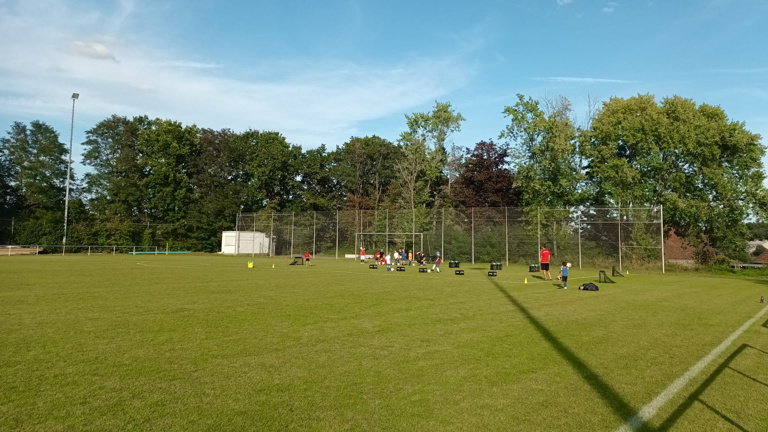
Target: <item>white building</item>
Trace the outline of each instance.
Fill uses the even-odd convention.
[[[221,253],[230,255],[239,254],[270,254],[270,245],[269,236],[262,232],[244,231],[224,231],[222,234]]]

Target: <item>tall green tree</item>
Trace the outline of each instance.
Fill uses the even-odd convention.
[[[145,175],[140,162],[138,145],[140,132],[151,129],[151,120],[145,116],[130,118],[114,115],[99,122],[92,128],[86,131],[86,141],[82,144],[85,149],[82,163],[92,169],[84,175],[84,189],[92,215],[95,219],[92,240],[95,244],[110,245],[141,244],[141,226],[150,223],[144,208],[144,192],[142,185]]]
[[[410,208],[414,208],[418,196],[432,204],[444,202],[450,195],[450,185],[457,178],[461,163],[461,152],[450,139],[451,135],[461,130],[461,123],[466,120],[461,114],[455,111],[449,102],[437,102],[430,113],[415,113],[406,116],[407,131],[401,134],[399,142],[404,151],[405,158],[399,166],[400,172],[405,182],[404,186],[410,199]],[[451,145],[450,152],[445,146]],[[446,191],[440,190],[446,185]]]
[[[304,151],[301,155],[298,168],[300,193],[301,199],[294,205],[294,209],[301,211],[325,211],[339,208],[343,202],[343,193],[340,183],[334,176],[335,168],[334,155],[326,149],[325,144],[317,148]]]
[[[219,250],[221,231],[232,230],[239,207],[247,193],[250,176],[247,169],[248,151],[237,141],[237,134],[227,129],[220,130],[202,129],[200,133],[197,146],[189,162],[189,178],[192,189],[192,198],[187,215],[187,222],[190,229],[190,249],[212,252]]]
[[[625,206],[651,206],[664,205],[665,222],[693,243],[707,242],[724,252],[734,254],[743,253],[745,239],[750,235],[744,221],[751,215],[762,215],[768,207],[768,194],[763,186],[764,174],[761,159],[765,152],[760,136],[746,130],[744,123],[731,121],[721,108],[703,104],[698,106],[693,101],[676,96],[663,99],[659,105],[652,95],[639,95],[628,99],[614,98],[604,104],[594,120],[591,129],[581,134],[582,149],[588,161],[587,175],[601,202]]]
[[[196,153],[198,130],[196,126],[184,126],[176,121],[156,119],[151,121],[151,128],[140,131],[137,146],[139,157],[139,164],[144,174],[141,185],[144,201],[144,211],[155,230],[149,228],[145,233],[144,244],[166,243],[184,248],[188,243],[188,209],[193,200],[192,186],[189,175],[190,158]]]
[[[397,177],[396,170],[396,162],[401,159],[402,154],[400,149],[388,140],[375,136],[353,137],[334,152],[334,169],[333,173],[339,182],[346,199],[346,207],[354,209],[374,209],[382,206],[388,196],[392,195],[391,190],[393,180]]]
[[[300,200],[298,163],[301,157],[301,148],[291,144],[278,132],[250,130],[236,136],[236,145],[241,146],[246,155],[246,166],[249,176],[249,186],[246,195],[242,197],[245,210],[258,211],[264,209],[279,211],[290,207],[294,200]]]
[[[518,93],[515,105],[505,107],[504,115],[509,118],[510,123],[500,135],[501,139],[506,139],[510,148],[510,156],[517,175],[517,181],[522,193],[522,205],[529,206],[562,207],[581,204],[580,185],[582,178],[577,138],[577,131],[571,119],[571,106],[569,101],[563,97],[539,101]]]
[[[66,180],[67,174],[67,148],[59,139],[59,134],[50,126],[43,122],[35,120],[28,126],[19,122],[14,122],[4,138],[0,139],[0,145],[8,163],[8,182],[19,194],[16,202],[17,212],[21,219],[14,229],[14,242],[27,244],[36,243],[59,244],[63,236],[63,218]],[[77,200],[77,185],[74,181],[74,173],[71,173],[71,200]]]

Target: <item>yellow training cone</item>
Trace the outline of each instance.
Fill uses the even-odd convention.
[[[275,267],[274,263],[272,266],[273,270]]]
[[[253,261],[248,261],[248,267],[249,269],[253,268]]]
[[[524,279],[524,280],[525,285],[526,284],[528,283],[527,278]]]
[[[627,269],[626,274],[629,275],[629,271]]]

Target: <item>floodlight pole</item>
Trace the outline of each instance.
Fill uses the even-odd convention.
[[[79,93],[73,93],[71,97],[72,101],[71,129],[70,134],[70,140],[68,160],[68,164],[66,182],[65,208],[64,221],[64,229],[63,244],[62,255],[65,254],[67,235],[68,209],[69,192],[71,171],[72,153],[73,134],[74,120],[75,102],[79,97]]]

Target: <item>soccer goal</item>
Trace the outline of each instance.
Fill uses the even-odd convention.
[[[355,234],[356,254],[359,259],[360,248],[365,248],[367,255],[372,255],[383,249],[385,253],[389,253],[390,249],[397,250],[401,249],[412,250],[414,254],[419,251],[423,251],[423,233],[419,232],[404,232],[398,233],[388,232],[360,232]]]

